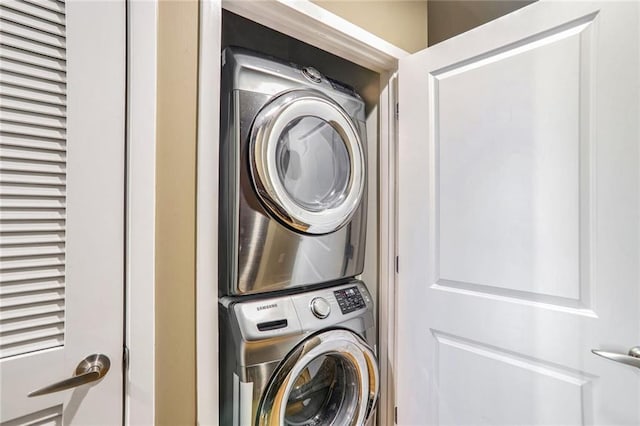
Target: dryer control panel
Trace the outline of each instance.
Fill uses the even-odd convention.
[[[364,308],[366,305],[361,293],[357,286],[351,287],[334,291],[335,296],[342,313],[345,314]]]

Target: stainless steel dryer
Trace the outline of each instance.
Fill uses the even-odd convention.
[[[359,275],[363,269],[366,220],[366,180],[364,103],[353,90],[322,75],[315,69],[282,62],[240,49],[226,48],[222,57],[220,165],[219,282],[221,295],[252,294],[329,282]]]
[[[293,295],[254,299],[226,297],[220,301],[220,424],[227,426],[359,426],[370,424],[375,410],[379,388],[378,364],[369,342],[374,332],[373,305],[370,295],[362,282],[355,280],[343,285]]]

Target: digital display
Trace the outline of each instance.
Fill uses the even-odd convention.
[[[333,291],[342,313],[345,314],[355,311],[359,309],[365,308],[366,304],[358,288],[354,286],[349,288]]]

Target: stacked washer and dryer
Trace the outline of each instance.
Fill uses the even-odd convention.
[[[220,168],[220,338],[220,424],[224,426],[365,425],[372,420],[379,389],[378,365],[372,346],[375,331],[373,301],[364,283],[353,278],[363,272],[366,222],[366,150],[363,100],[350,87],[321,75],[318,71],[236,48],[226,48],[222,57]]]

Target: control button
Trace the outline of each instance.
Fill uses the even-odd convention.
[[[302,73],[306,78],[315,83],[320,83],[322,80],[322,75],[319,71],[312,67],[305,67],[302,69]]]
[[[357,287],[352,287],[350,288],[333,291],[342,313],[343,314],[347,314],[366,307],[366,303]]]
[[[331,311],[331,307],[328,301],[322,297],[318,297],[311,300],[310,306],[312,313],[318,318],[323,319],[329,316]]]

